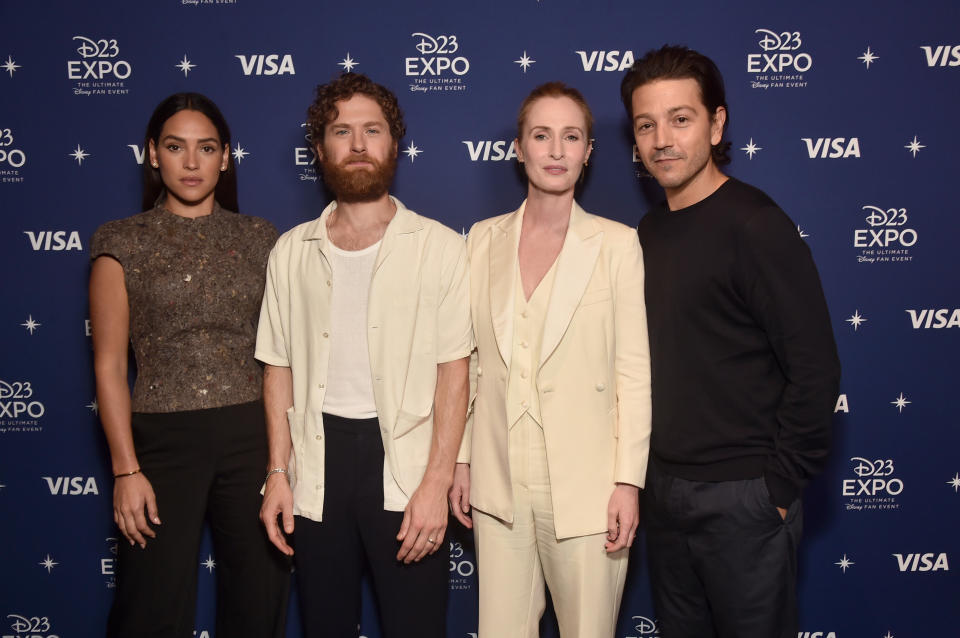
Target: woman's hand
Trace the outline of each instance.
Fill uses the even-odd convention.
[[[144,549],[146,545],[146,537],[155,538],[156,534],[147,521],[160,526],[160,521],[154,492],[151,484],[142,471],[131,475],[115,478],[113,503],[114,509],[114,519],[124,537],[132,544],[138,544]]]

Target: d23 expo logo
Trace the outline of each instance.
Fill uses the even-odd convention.
[[[858,263],[910,262],[913,258],[911,251],[918,241],[917,230],[908,227],[909,216],[906,208],[888,208],[865,204],[862,209],[867,228],[854,229],[854,247],[860,250],[857,259]]]
[[[129,89],[125,87],[124,81],[130,77],[133,69],[128,61],[119,59],[120,51],[117,39],[95,39],[79,35],[72,38],[81,59],[67,60],[67,78],[74,81],[74,95],[124,95],[129,93]]]
[[[0,183],[19,183],[23,182],[23,178],[20,173],[20,169],[26,164],[27,158],[24,151],[16,147],[13,132],[10,128],[4,128],[0,127]]]
[[[469,589],[471,586],[475,569],[474,563],[466,558],[464,549],[460,542],[452,541],[449,544],[449,584],[451,590],[462,590]]]
[[[635,615],[630,618],[633,626],[631,634],[624,637],[626,638],[648,638],[660,635],[658,621],[649,617],[640,615]]]
[[[45,414],[45,405],[36,399],[32,385],[30,381],[23,381],[7,382],[0,379],[0,433],[19,432],[38,432],[42,430],[39,419]]]
[[[800,51],[803,41],[799,31],[775,31],[759,27],[754,33],[758,37],[757,44],[762,52],[747,54],[746,70],[751,76],[751,87],[755,89],[786,88],[805,88],[807,83],[803,74],[812,68],[813,61],[811,55]]]
[[[298,177],[300,181],[305,181],[316,182],[319,177],[316,150],[307,123],[301,123],[300,126],[304,131],[303,138],[306,144],[305,146],[298,146],[294,148],[294,163],[299,171]]]
[[[10,633],[3,632],[3,638],[58,638],[58,635],[52,633],[52,625],[49,617],[43,616],[25,616],[18,614],[7,614],[6,619],[9,624],[9,629]]]
[[[904,486],[902,480],[894,476],[894,461],[890,459],[878,459],[872,460],[861,457],[853,457],[849,460],[854,464],[852,470],[856,477],[852,479],[843,479],[842,484],[842,495],[848,498],[844,506],[848,511],[881,510],[894,510],[900,507],[896,497],[902,493]]]
[[[464,81],[464,77],[470,70],[470,60],[461,54],[459,41],[457,35],[451,34],[432,35],[422,32],[415,32],[411,34],[415,41],[414,48],[419,55],[405,58],[404,68],[406,77],[411,78],[410,92],[445,92],[466,90],[467,86]]]

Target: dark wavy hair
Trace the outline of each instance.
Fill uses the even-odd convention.
[[[404,136],[406,129],[396,95],[387,88],[370,80],[366,75],[349,72],[342,75],[329,83],[317,86],[315,99],[307,111],[307,119],[308,131],[314,144],[322,144],[326,125],[332,121],[339,115],[336,102],[349,99],[357,94],[366,95],[378,103],[388,124],[394,142],[398,142]]]
[[[723,78],[717,66],[710,58],[685,46],[665,45],[659,49],[649,51],[634,63],[623,78],[621,85],[621,97],[631,123],[633,122],[632,101],[633,94],[636,89],[652,81],[666,79],[694,79],[700,88],[701,99],[712,119],[718,107],[723,107],[726,112],[726,120],[724,126],[724,134],[730,121],[730,112],[726,102]],[[714,162],[719,166],[730,163],[729,149],[732,143],[722,140],[711,149]]]
[[[558,81],[553,81],[541,85],[533,89],[522,102],[517,116],[517,139],[521,139],[524,124],[532,104],[542,97],[567,97],[576,103],[582,111],[585,119],[587,141],[592,143],[592,135],[594,123],[594,119],[590,108],[582,94],[576,89]]]
[[[163,100],[155,109],[147,125],[144,141],[144,158],[142,163],[143,177],[142,206],[144,210],[152,208],[167,194],[158,169],[152,167],[147,150],[151,141],[156,145],[164,125],[169,118],[183,110],[191,110],[199,112],[208,118],[217,130],[221,149],[231,143],[230,130],[223,115],[214,102],[202,94],[196,93],[176,93]],[[232,154],[228,154],[227,170],[220,173],[213,195],[222,208],[235,212],[239,212],[235,166]]]

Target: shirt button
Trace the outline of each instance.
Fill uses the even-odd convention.
[[[327,287],[332,286],[332,282],[329,280],[327,280],[326,283]]]
[[[316,490],[320,490],[322,489],[322,485],[321,484],[317,484],[315,487]]]
[[[595,387],[596,387],[597,392],[604,391],[606,386],[605,385],[604,383],[597,383]]]
[[[321,389],[323,389],[325,388],[325,384],[321,383],[320,383],[318,387]]]
[[[525,349],[529,346],[528,345],[526,341],[524,340],[520,342],[520,346]]]
[[[528,402],[524,400],[525,401],[521,401],[521,407],[525,409],[529,407],[529,406]]]
[[[520,376],[522,379],[526,379],[528,375],[526,371],[521,371]]]
[[[322,436],[318,434],[316,436],[315,434],[315,439],[319,441],[320,440],[322,440]]]
[[[528,316],[528,314],[526,310],[525,310],[521,312],[521,317],[523,318],[527,318]]]
[[[323,337],[326,338],[329,336],[328,333],[329,332],[324,331],[322,334]]]

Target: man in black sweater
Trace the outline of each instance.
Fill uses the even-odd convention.
[[[839,364],[824,295],[810,251],[785,213],[764,192],[721,173],[730,144],[721,142],[728,116],[721,73],[709,58],[683,47],[666,46],[639,59],[624,77],[621,90],[643,165],[665,190],[666,201],[650,211],[637,226],[644,254],[652,375],[653,407],[652,457],[644,494],[649,557],[655,605],[663,638],[784,638],[796,635],[796,549],[802,526],[801,489],[825,465],[830,445],[832,414],[838,391]]]

